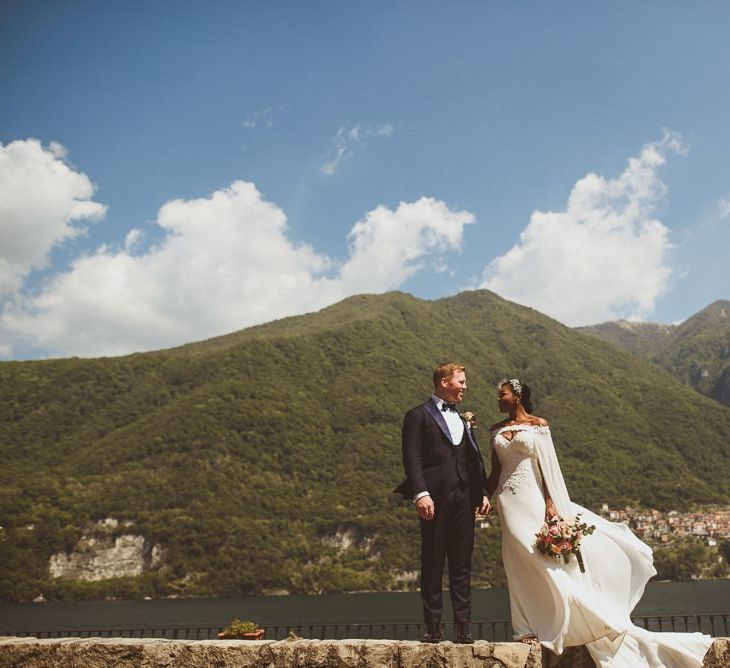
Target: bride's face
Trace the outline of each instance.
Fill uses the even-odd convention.
[[[501,413],[510,413],[517,403],[517,398],[508,382],[499,387],[498,396],[498,406]]]

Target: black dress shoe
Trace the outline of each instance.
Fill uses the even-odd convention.
[[[425,632],[421,638],[420,642],[434,644],[443,641],[443,634],[441,629],[439,625],[427,625]]]
[[[470,626],[469,624],[459,624],[457,627],[456,644],[474,644],[475,640],[471,633]]]

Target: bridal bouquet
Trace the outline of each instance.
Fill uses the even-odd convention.
[[[592,533],[596,529],[595,525],[589,525],[580,522],[578,514],[571,522],[558,517],[548,519],[536,535],[536,549],[545,554],[560,561],[568,562],[572,553],[576,556],[581,572],[586,573],[580,550],[580,543],[583,537]]]

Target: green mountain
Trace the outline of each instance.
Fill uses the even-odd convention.
[[[582,332],[592,335],[619,346],[633,353],[656,363],[684,383],[726,405],[730,405],[730,301],[718,300],[677,326],[648,323],[631,323],[624,321],[610,322],[577,329]]]
[[[413,507],[390,492],[401,479],[400,426],[404,411],[430,396],[430,374],[436,363],[456,358],[468,366],[469,392],[464,406],[478,414],[482,450],[488,460],[488,425],[497,420],[496,385],[501,376],[520,376],[533,387],[537,413],[549,419],[572,497],[593,508],[602,502],[682,509],[698,503],[730,503],[730,410],[692,392],[657,366],[484,290],[426,302],[403,293],[353,297],[317,313],[274,322],[180,348],[121,357],[0,363],[0,596],[4,600],[122,596],[256,594],[284,590],[292,593],[398,589],[411,586],[418,561],[418,529]],[[144,540],[148,567],[142,574],[90,582],[50,576],[49,558],[62,553],[83,553],[91,543],[80,540],[93,524],[108,519],[109,541],[131,533]],[[497,527],[479,530],[474,563],[476,585],[502,584]]]
[[[722,300],[713,303],[676,327],[669,340],[654,356],[653,361],[669,371],[672,375],[701,392],[725,404],[730,406],[730,301]]]
[[[634,354],[649,360],[667,344],[676,326],[657,323],[648,323],[620,320],[606,322],[601,324],[576,328],[577,331],[592,335],[614,344]]]

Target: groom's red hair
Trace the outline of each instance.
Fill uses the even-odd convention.
[[[465,372],[465,366],[454,362],[444,363],[437,366],[433,374],[433,382],[434,388],[438,387],[442,379],[448,379],[458,372]]]

